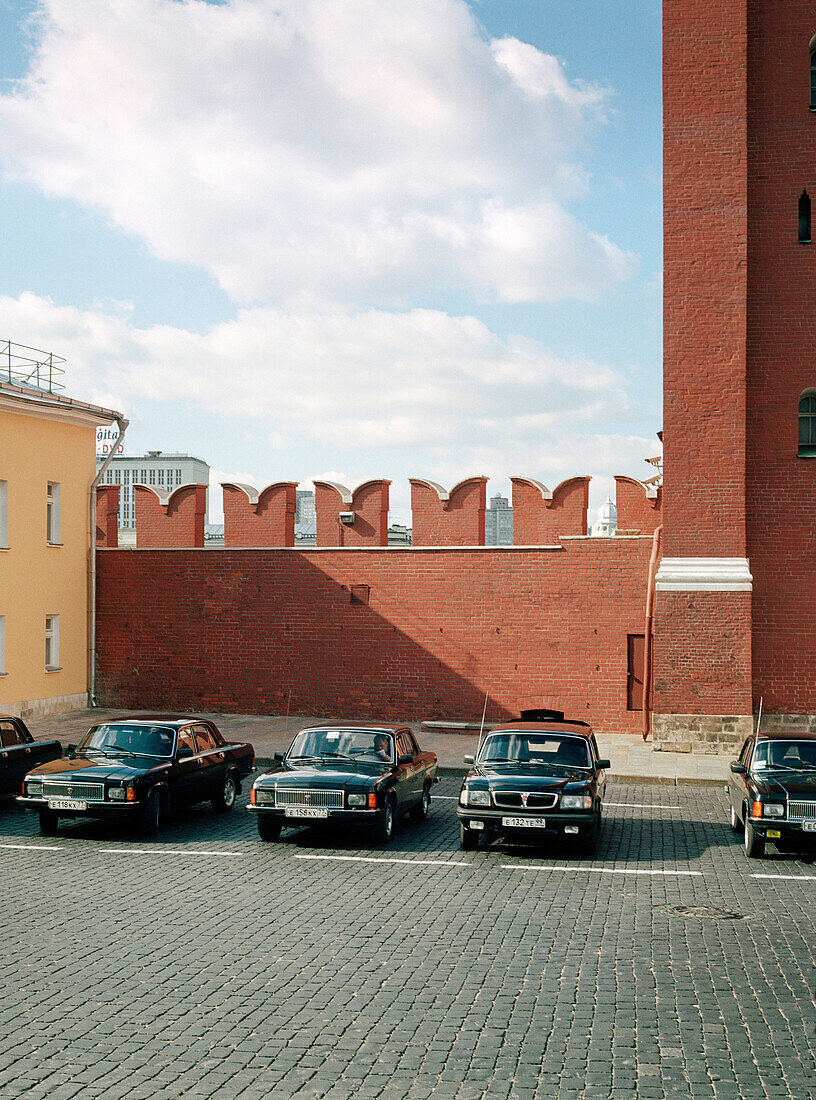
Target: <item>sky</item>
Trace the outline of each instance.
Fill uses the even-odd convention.
[[[591,508],[613,493],[613,474],[650,477],[661,423],[662,318],[660,0],[360,0],[0,0],[0,337],[64,356],[66,394],[121,411],[129,418],[126,453],[181,450],[211,465],[210,520],[219,520],[221,480],[255,484],[325,478],[353,487],[372,478],[391,478],[391,520],[410,524],[410,477],[429,478],[449,488],[468,476],[489,475],[488,495],[509,493],[510,476],[533,477],[552,488],[567,477],[592,474]]]

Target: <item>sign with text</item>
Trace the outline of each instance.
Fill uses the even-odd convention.
[[[96,431],[96,453],[97,457],[106,457],[111,451],[116,443],[119,433],[117,427],[98,427]],[[124,447],[120,444],[115,452],[118,454],[124,454]]]

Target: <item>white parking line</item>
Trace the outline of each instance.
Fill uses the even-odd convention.
[[[305,860],[340,861],[354,862],[407,864],[417,866],[429,865],[438,866],[444,866],[453,868],[468,867],[470,863],[448,860],[410,859],[404,859],[392,857],[335,856],[330,855],[300,854],[293,858]]]
[[[754,873],[749,876],[758,879],[780,879],[789,880],[816,881],[816,876],[812,875],[775,874],[763,873]]]
[[[501,869],[517,870],[574,872],[583,871],[590,873],[628,875],[677,877],[696,876],[702,877],[703,872],[699,871],[633,869],[603,868],[576,866],[565,866],[555,865],[551,866],[515,864],[516,865],[500,865]]]
[[[179,850],[156,847],[147,849],[129,848],[103,848],[97,850],[103,854],[122,854],[137,855],[148,854],[194,856],[209,856],[240,857],[244,853],[225,851]]]
[[[30,845],[20,844],[0,844],[0,849],[21,850],[46,851],[59,851],[63,849],[63,846]]]
[[[623,803],[605,802],[604,807],[614,807],[641,808],[654,809],[679,810],[682,808],[674,805]]]

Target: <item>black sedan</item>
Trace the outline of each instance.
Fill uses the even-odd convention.
[[[61,743],[57,740],[35,741],[23,720],[14,716],[0,716],[0,796],[20,793],[23,777],[33,768],[42,763],[56,759],[62,755]]]
[[[586,854],[594,853],[600,833],[606,769],[611,765],[608,760],[599,758],[595,737],[588,725],[580,721],[555,720],[551,721],[518,721],[493,728],[481,744],[477,757],[465,757],[472,766],[463,783],[456,812],[460,822],[460,842],[463,849],[477,848],[480,837],[542,842],[545,838],[564,837],[573,839]]]
[[[415,820],[422,821],[428,814],[432,784],[436,781],[437,759],[434,753],[421,751],[410,729],[394,725],[360,726],[350,727],[327,726],[306,729],[297,734],[286,754],[277,758],[276,767],[255,780],[251,790],[249,811],[256,815],[260,838],[267,841],[278,839],[283,826],[358,824],[371,826],[380,842],[389,842],[399,816],[409,811]]]
[[[766,841],[803,843],[809,839],[816,841],[816,733],[773,732],[755,734],[746,739],[738,760],[732,763],[729,787],[730,821],[733,831],[742,833],[745,854],[753,859],[764,854]]]
[[[166,814],[175,806],[209,800],[217,813],[231,810],[243,779],[253,770],[254,752],[249,744],[227,743],[211,721],[187,716],[149,715],[102,723],[91,728],[78,746],[69,748],[68,756],[39,766],[25,776],[23,794],[17,800],[23,807],[38,812],[41,831],[49,835],[56,831],[60,817],[92,816],[119,819],[136,826],[143,835],[156,835]]]

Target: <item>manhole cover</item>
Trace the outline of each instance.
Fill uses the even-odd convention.
[[[669,912],[679,915],[693,917],[723,920],[737,920],[744,919],[744,914],[728,910],[710,906],[698,905],[677,905],[669,908]]]

